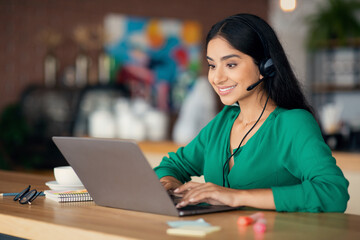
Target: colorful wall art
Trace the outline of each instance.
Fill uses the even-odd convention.
[[[107,38],[105,50],[109,56],[113,59],[111,67],[111,74],[112,78],[116,83],[123,84],[129,87],[132,97],[142,97],[151,102],[156,107],[162,110],[177,110],[189,89],[199,74],[200,69],[201,49],[201,28],[199,23],[194,21],[184,21],[172,19],[168,19],[146,18],[112,14],[105,17],[105,30]]]

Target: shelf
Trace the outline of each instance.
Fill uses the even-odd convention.
[[[327,84],[313,84],[312,87],[312,93],[325,93],[344,92],[349,92],[360,91],[360,84],[348,85]]]

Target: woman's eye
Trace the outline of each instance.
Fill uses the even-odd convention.
[[[210,69],[214,69],[215,67],[215,65],[209,64],[208,65]]]
[[[234,68],[237,64],[233,63],[230,63],[226,65],[230,68]]]

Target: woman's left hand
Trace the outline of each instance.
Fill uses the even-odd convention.
[[[177,204],[177,208],[183,207],[189,204],[195,204],[203,202],[213,205],[226,205],[234,207],[240,206],[239,201],[241,190],[234,189],[222,187],[212,183],[207,183],[187,182],[176,189],[174,192],[179,194],[183,193],[184,195],[181,202]]]

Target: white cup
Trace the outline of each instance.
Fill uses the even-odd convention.
[[[55,167],[54,170],[54,175],[56,180],[58,184],[63,185],[83,185],[81,181],[78,177],[75,172],[71,166],[62,166],[58,167]]]

